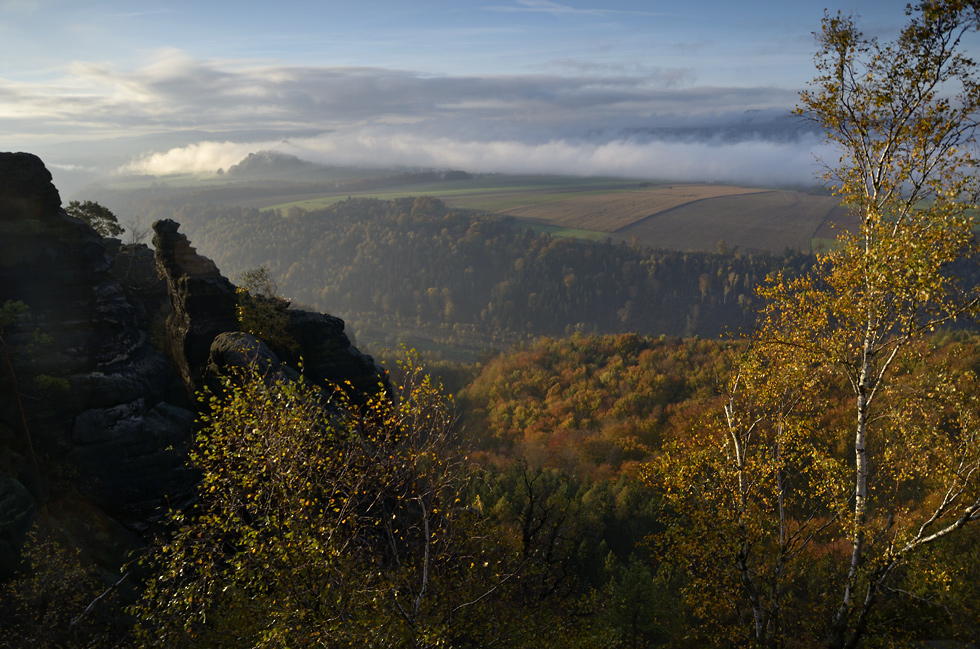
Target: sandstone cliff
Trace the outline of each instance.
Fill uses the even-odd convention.
[[[117,564],[159,513],[189,492],[196,476],[185,466],[185,455],[194,435],[195,401],[189,396],[202,387],[206,371],[218,371],[233,347],[247,338],[228,334],[237,328],[235,288],[208,259],[197,254],[172,220],[155,223],[155,261],[146,246],[129,246],[103,239],[87,225],[66,215],[49,173],[38,157],[23,153],[0,153],[0,306],[25,304],[29,313],[7,317],[0,329],[4,357],[0,360],[0,578],[16,564],[17,549],[31,523],[41,517],[62,530],[98,561]],[[287,311],[290,333],[299,345],[283,359],[282,371],[295,375],[295,363],[301,358],[309,378],[349,384],[356,394],[384,389],[384,376],[371,359],[353,348],[343,332],[343,321],[326,315]]]

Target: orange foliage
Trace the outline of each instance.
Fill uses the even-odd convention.
[[[494,358],[459,396],[469,437],[479,448],[505,454],[520,454],[543,465],[584,472],[594,476],[611,474],[619,471],[624,462],[635,462],[650,456],[668,434],[672,436],[691,429],[689,425],[717,396],[721,377],[725,376],[729,343],[694,339],[686,340],[625,334],[602,336],[577,336],[562,340],[543,338],[529,346]]]

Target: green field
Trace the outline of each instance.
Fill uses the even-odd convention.
[[[350,196],[378,198],[385,200],[412,196],[427,195],[439,198],[454,207],[500,212],[531,205],[547,204],[589,195],[606,195],[639,188],[639,182],[620,179],[531,176],[488,175],[461,180],[422,183],[358,190],[341,188],[311,196],[307,188],[298,188],[297,193],[302,192],[302,198],[279,195],[273,199],[240,201],[240,204],[254,207],[286,209],[294,204],[308,210],[326,206]]]
[[[534,231],[541,232],[545,232],[554,236],[589,241],[598,241],[610,236],[611,232],[570,228],[532,223],[524,222],[523,224]]]

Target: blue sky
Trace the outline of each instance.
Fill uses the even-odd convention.
[[[160,173],[215,171],[260,148],[274,148],[326,163],[455,167],[476,171],[553,172],[756,182],[804,182],[813,176],[815,134],[794,130],[784,119],[812,74],[813,36],[825,9],[855,12],[866,32],[892,37],[905,21],[903,3],[894,1],[835,3],[757,1],[665,2],[658,0],[414,0],[223,2],[0,0],[0,140],[6,148],[37,151],[59,173],[121,170]]]

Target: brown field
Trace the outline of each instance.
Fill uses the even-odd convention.
[[[787,248],[810,252],[812,238],[839,206],[839,199],[831,196],[819,196],[790,191],[766,191],[748,194],[724,196],[691,202],[650,216],[614,233],[613,240],[630,242],[635,239],[641,244],[675,249],[716,252],[722,240],[729,248],[736,246],[747,251],[767,250],[777,254]]]
[[[814,233],[814,238],[831,239],[835,239],[841,234],[843,230],[856,231],[859,225],[856,215],[850,210],[837,204],[830,213],[824,223]]]
[[[561,227],[609,232],[616,232],[652,215],[693,202],[720,197],[759,193],[767,190],[743,187],[723,186],[697,184],[693,185],[665,185],[644,189],[570,197],[544,203],[534,203],[510,208],[500,211],[523,220]]]
[[[841,209],[837,198],[785,190],[706,184],[657,184],[620,179],[490,175],[459,181],[387,186],[383,184],[359,191],[355,188],[313,192],[302,186],[295,195],[279,192],[265,199],[235,202],[261,208],[274,207],[285,209],[295,204],[307,210],[319,209],[351,195],[390,199],[402,196],[433,195],[453,207],[474,209],[509,215],[536,228],[561,236],[594,240],[610,236],[613,240],[681,250],[718,251],[720,242],[745,251],[770,251],[777,254],[787,248],[805,251],[830,247],[841,229],[831,229],[830,223],[852,230],[854,218]]]

